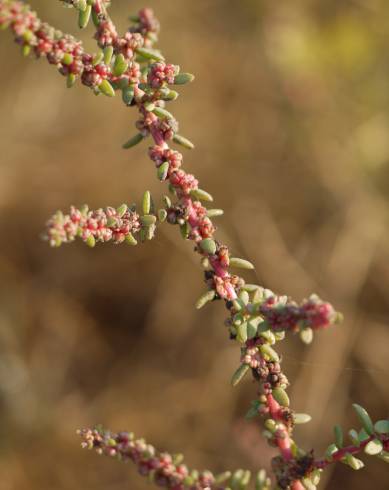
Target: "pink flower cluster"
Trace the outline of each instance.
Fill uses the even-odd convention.
[[[51,246],[59,246],[63,243],[69,243],[75,240],[76,237],[80,237],[83,241],[93,245],[98,241],[103,242],[112,241],[115,243],[121,243],[131,234],[139,232],[141,226],[139,216],[136,212],[129,210],[126,205],[119,211],[111,207],[94,211],[90,211],[86,208],[81,210],[72,206],[69,213],[65,215],[60,212],[56,213],[47,223],[46,236]]]
[[[0,18],[0,23],[7,25],[12,23],[12,28],[15,34],[18,43],[22,44],[29,41],[30,33],[36,31],[39,27],[41,23],[35,12],[30,11],[22,2],[14,2],[8,6],[4,0],[1,0],[0,4],[2,12]]]
[[[252,339],[247,341],[241,357],[241,362],[247,365],[256,372],[257,377],[262,380],[264,391],[266,394],[271,392],[271,390],[281,385],[286,386],[289,384],[288,380],[282,372],[280,363],[270,360],[265,360],[258,347],[266,342],[264,339],[259,337],[259,338]]]
[[[140,17],[139,25],[133,28],[133,32],[127,32],[122,38],[118,35],[115,27],[110,19],[106,16],[105,5],[108,2],[97,0],[93,3],[92,8],[100,20],[95,37],[100,47],[113,46],[115,54],[122,53],[127,60],[128,68],[120,77],[115,77],[112,73],[110,67],[102,63],[95,64],[93,56],[84,52],[81,42],[76,41],[72,36],[63,34],[38,19],[35,13],[20,1],[15,1],[10,3],[5,0],[0,0],[0,27],[9,25],[14,33],[16,42],[26,49],[27,54],[31,49],[37,57],[46,56],[50,64],[56,65],[62,75],[80,76],[83,84],[92,88],[98,87],[104,79],[114,83],[124,79],[131,83],[139,82],[141,75],[139,64],[135,60],[135,50],[145,45],[145,36],[152,31],[147,31],[149,25],[153,32],[157,32],[157,21],[153,21],[153,12],[148,8]]]
[[[272,469],[276,477],[280,489],[290,489],[292,484],[310,474],[314,468],[314,459],[312,454],[309,454],[302,456],[298,459],[293,459],[286,461],[281,456],[277,456],[272,459]],[[307,487],[301,486],[304,490]]]
[[[158,88],[162,87],[165,82],[169,84],[173,84],[175,76],[178,72],[178,67],[171,64],[167,64],[160,62],[151,65],[150,70],[148,76],[148,81],[149,85],[153,88]]]
[[[158,20],[155,16],[153,11],[149,8],[142,8],[138,14],[138,24],[130,28],[130,32],[138,32],[142,34],[145,38],[147,43],[148,38],[159,33],[160,25]]]
[[[113,44],[116,52],[122,53],[126,59],[133,59],[135,55],[135,50],[144,46],[144,39],[141,34],[137,33],[126,32],[122,38],[118,38]]]
[[[308,299],[303,301],[301,305],[291,301],[286,302],[280,301],[275,295],[269,298],[260,306],[260,313],[270,325],[274,331],[279,331],[286,330],[297,331],[304,328],[311,328],[315,330],[329,327],[337,321],[338,315],[335,311],[330,303],[324,302],[314,294]]]
[[[124,461],[132,460],[138,468],[139,473],[143,476],[149,476],[158,486],[168,488],[172,490],[208,490],[216,488],[223,490],[224,486],[214,485],[215,479],[212,473],[208,471],[199,472],[195,471],[190,472],[185,464],[180,463],[180,457],[174,457],[167,453],[160,453],[154,447],[147,443],[142,439],[134,439],[133,435],[126,432],[122,432],[117,434],[99,429],[84,429],[77,431],[83,440],[82,447],[89,449],[95,449],[98,453],[113,457],[117,457]]]
[[[193,175],[186,172],[181,169],[171,173],[169,180],[170,184],[174,187],[177,193],[178,197],[186,197],[190,195],[191,191],[198,189],[198,181]]]
[[[151,160],[155,162],[156,167],[159,168],[166,161],[169,165],[167,173],[167,176],[169,176],[181,167],[183,158],[182,154],[177,151],[167,148],[161,146],[155,145],[149,148],[149,155]]]

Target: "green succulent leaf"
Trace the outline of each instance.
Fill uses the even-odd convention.
[[[371,419],[367,411],[361,406],[357,404],[353,404],[353,407],[362,425],[368,434],[371,435],[374,433],[374,427]]]
[[[342,428],[338,425],[335,425],[334,429],[335,439],[336,445],[340,448],[344,447],[343,446],[344,439],[343,432]]]
[[[380,434],[389,434],[389,419],[385,419],[387,420],[381,420],[377,421],[374,425],[374,431]]]
[[[199,309],[209,302],[213,301],[216,295],[216,293],[214,290],[210,290],[208,291],[207,291],[202,295],[200,297],[197,301],[196,304],[196,308]]]
[[[231,383],[234,388],[240,382],[250,369],[250,367],[246,364],[241,364],[232,376]]]
[[[289,407],[290,403],[289,397],[284,389],[280,387],[279,387],[272,389],[272,394],[274,398],[280,405],[285,407]]]
[[[312,418],[309,414],[301,413],[294,413],[293,416],[294,423],[297,425],[302,424],[304,424],[310,422]]]

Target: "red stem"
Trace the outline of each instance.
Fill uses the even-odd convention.
[[[357,454],[363,450],[368,443],[377,436],[373,435],[368,438],[362,442],[361,442],[359,446],[353,445],[347,446],[342,448],[335,452],[331,456],[331,460],[323,459],[324,460],[319,460],[314,463],[315,467],[322,469],[326,468],[328,466],[333,463],[341,460],[348,454]]]

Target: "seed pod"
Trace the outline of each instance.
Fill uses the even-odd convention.
[[[124,74],[127,70],[128,68],[128,64],[123,55],[121,53],[116,56],[115,61],[113,67],[113,74],[116,76],[120,76]]]
[[[388,419],[386,420],[380,420],[375,423],[374,428],[375,432],[382,434],[389,434],[389,421]]]
[[[157,51],[152,49],[144,48],[138,48],[134,51],[142,57],[149,60],[164,61],[164,57]]]
[[[248,261],[240,258],[231,257],[230,260],[230,267],[234,267],[251,270],[254,269],[254,265]]]
[[[115,96],[115,92],[114,89],[111,84],[107,79],[106,79],[102,81],[99,86],[99,90],[105,95],[109,97],[113,97]]]
[[[168,162],[164,162],[158,167],[157,171],[157,175],[159,180],[162,181],[166,180],[168,174],[169,168],[169,164]]]
[[[293,416],[293,420],[296,425],[304,424],[307,423],[311,421],[311,416],[307,414],[303,413],[294,413]]]
[[[207,217],[211,218],[216,217],[222,216],[224,213],[225,212],[221,209],[208,209],[207,212]]]
[[[378,439],[373,439],[365,446],[364,450],[366,454],[372,455],[376,455],[380,454],[383,449],[383,445],[381,441]]]
[[[178,144],[179,144],[185,148],[189,149],[193,149],[194,148],[194,144],[191,141],[184,137],[176,133],[173,137],[173,141]]]
[[[214,299],[216,295],[216,292],[213,290],[208,290],[210,291],[206,291],[197,301],[195,305],[196,307],[196,309],[200,309],[206,304]]]
[[[349,453],[348,452],[343,460],[340,460],[355,470],[358,470],[364,467],[364,463],[360,460],[359,459],[354,457],[352,454]]]
[[[334,429],[335,439],[336,445],[340,448],[344,447],[343,446],[344,439],[343,435],[343,431],[341,427],[339,425],[335,425]]]
[[[243,378],[246,375],[250,368],[247,364],[241,364],[237,370],[235,372],[232,377],[231,382],[232,386],[235,387]]]
[[[137,245],[138,242],[137,241],[131,233],[130,233],[126,235],[125,239],[126,243],[133,246]]]
[[[96,241],[93,235],[89,235],[86,240],[85,243],[91,248],[95,247]]]
[[[187,73],[181,73],[177,75],[176,75],[174,79],[174,84],[177,85],[181,85],[192,82],[194,79],[195,78],[193,74]]]
[[[368,434],[371,435],[374,433],[374,427],[371,419],[369,415],[365,409],[361,406],[357,404],[353,404],[353,407],[362,425]]]
[[[136,145],[141,142],[144,138],[144,136],[140,133],[139,133],[130,139],[125,143],[121,146],[125,149],[128,149]]]
[[[88,25],[90,18],[92,10],[92,6],[91,5],[87,5],[85,9],[86,10],[79,10],[78,22],[79,28],[83,29],[84,28]]]
[[[215,241],[210,238],[206,238],[202,240],[201,240],[199,244],[201,249],[206,253],[212,255],[214,255],[216,252],[217,247]]]
[[[193,197],[199,200],[210,202],[214,201],[213,200],[213,197],[207,192],[201,189],[192,189],[190,193]]]
[[[163,108],[159,107],[155,107],[155,108],[151,110],[158,118],[163,119],[174,119],[174,117],[170,112]]]

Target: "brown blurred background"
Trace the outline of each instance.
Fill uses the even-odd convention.
[[[226,314],[220,303],[196,312],[192,305],[204,288],[197,259],[174,227],[162,226],[158,239],[136,248],[106,245],[91,250],[81,243],[52,250],[39,238],[45,222],[55,209],[88,203],[92,208],[137,200],[148,187],[157,199],[164,191],[146,154],[147,143],[125,153],[120,146],[134,131],[135,111],[125,110],[119,99],[95,98],[83,87],[67,90],[63,79],[47,63],[22,59],[8,32],[0,36],[1,81],[0,254],[0,484],[1,490],[101,490],[144,489],[147,485],[132,468],[81,450],[75,429],[100,422],[113,430],[131,429],[164,450],[184,452],[190,466],[218,471],[241,467],[253,469],[267,465],[273,453],[261,439],[258,423],[242,419],[255,392],[249,379],[233,390],[228,383],[240,357],[236,346],[228,341],[223,322]],[[284,366],[292,384],[290,392],[295,410],[312,414],[313,421],[295,432],[304,447],[323,451],[332,440],[331,428],[338,422],[348,429],[357,424],[351,409],[352,401],[367,406],[375,419],[388,417],[389,209],[389,3],[384,0],[302,0],[296,1],[232,0],[148,0],[162,22],[161,45],[167,59],[196,74],[196,83],[181,90],[182,96],[171,108],[181,123],[181,133],[193,139],[198,148],[186,155],[185,167],[196,174],[227,214],[219,223],[219,236],[229,242],[234,254],[251,259],[257,270],[246,278],[300,300],[314,291],[331,301],[345,316],[344,325],[317,335],[312,346],[304,347],[295,337],[283,344]],[[369,456],[366,468],[357,473],[340,464],[327,472],[321,489],[388,489],[388,466]],[[32,1],[43,18],[70,32],[76,33],[74,13],[54,1]],[[143,6],[143,1],[115,0],[111,13],[121,29],[126,27],[126,16]],[[80,35],[93,50],[90,30]]]

